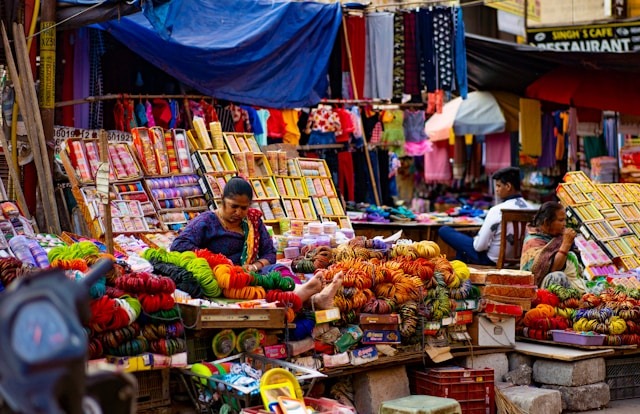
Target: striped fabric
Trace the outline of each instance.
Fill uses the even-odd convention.
[[[405,37],[404,26],[404,17],[403,13],[399,12],[394,14],[394,50],[393,73],[393,99],[400,102],[404,91],[404,84],[405,48],[404,35]]]

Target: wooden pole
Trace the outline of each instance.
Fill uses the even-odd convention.
[[[112,216],[110,200],[110,191],[107,190],[107,197],[104,212],[105,242],[108,254],[114,254],[114,246],[112,226]],[[99,138],[100,162],[101,164],[105,163],[109,166],[108,139],[108,134],[104,129],[99,131]],[[108,180],[108,172],[106,175]]]
[[[31,115],[33,117],[36,133],[34,137],[35,146],[39,146],[40,164],[41,171],[38,171],[39,181],[44,179],[45,193],[41,195],[45,209],[44,214],[50,218],[47,221],[49,232],[56,234],[61,234],[60,222],[54,193],[53,176],[45,134],[37,98],[35,91],[35,84],[30,65],[23,25],[14,23],[13,27],[14,37],[14,41],[18,58],[18,65],[22,64],[21,73],[25,75],[22,77],[25,96],[27,104],[31,105]]]
[[[14,184],[13,190],[16,196],[16,200],[25,217],[31,221],[31,217],[28,208],[22,189],[20,185],[20,179],[18,171],[16,169],[14,163],[10,159],[9,145],[3,130],[4,129],[0,128],[0,145],[2,145],[5,158],[7,162],[10,177]]]
[[[34,162],[38,171],[38,175],[44,174],[41,163],[40,147],[36,141],[37,134],[35,130],[34,119],[31,115],[31,106],[27,104],[23,88],[24,84],[24,79],[19,75],[10,45],[5,26],[1,24],[3,43],[6,56],[9,73],[14,85],[16,100],[27,129],[27,134],[34,157]],[[43,177],[38,182],[39,189],[42,196],[45,212],[51,211],[51,207],[48,203],[48,199],[46,196],[47,191]],[[50,233],[49,218],[45,213],[45,226]]]
[[[369,152],[367,139],[364,130],[364,126],[362,120],[362,113],[359,120],[363,132],[364,150],[365,156],[373,191],[374,199],[377,205],[381,205],[380,199],[377,188],[378,182],[375,177],[372,166]],[[345,15],[343,13],[342,19],[342,23],[345,43],[349,67],[350,78],[355,100],[359,100],[359,95],[354,77],[354,71],[351,51],[349,43],[348,34]]]
[[[53,164],[55,144],[54,133],[55,103],[56,47],[56,22],[57,0],[41,0],[40,21],[40,29],[39,36],[40,40],[39,89],[40,96],[39,103],[39,109],[43,134],[42,138],[44,147],[43,156],[47,156],[47,163],[50,169]],[[53,174],[52,168],[50,173]]]

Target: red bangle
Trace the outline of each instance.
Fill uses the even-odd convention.
[[[568,251],[559,250],[558,253],[561,253],[565,255],[565,256],[568,255]]]

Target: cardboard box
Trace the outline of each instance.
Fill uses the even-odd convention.
[[[361,313],[359,319],[360,324],[400,324],[401,320],[399,314],[379,314]]]
[[[474,318],[473,317],[473,311],[469,310],[465,310],[467,311],[460,311],[456,312],[455,317],[455,324],[460,325],[473,323]]]
[[[117,370],[125,372],[134,372],[138,371],[151,370],[154,366],[154,354],[148,353],[144,353],[137,356],[124,357],[106,356],[106,361],[111,364],[115,365]]]
[[[511,316],[491,316],[490,318],[483,314],[475,315],[473,323],[468,326],[468,331],[472,339],[473,344],[479,346],[510,347],[515,346],[515,318]]]
[[[363,333],[363,337],[361,340],[361,344],[397,344],[401,342],[400,332],[397,330],[364,330]]]
[[[285,359],[287,356],[287,350],[285,344],[275,344],[277,345],[265,346],[264,349],[264,355],[269,358],[276,359]]]

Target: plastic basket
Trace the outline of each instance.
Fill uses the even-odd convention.
[[[137,406],[139,411],[170,405],[169,376],[169,369],[163,369],[159,370],[137,371],[133,373],[137,379],[138,385]]]
[[[223,401],[233,407],[236,411],[260,404],[260,396],[256,389],[250,388],[227,382],[218,376],[206,377],[195,374],[187,369],[181,369],[183,383],[187,388],[191,399],[197,409],[203,411],[214,409]],[[291,372],[297,379],[302,389],[307,390],[311,388],[316,379],[327,376],[315,370],[303,367],[284,361],[269,358],[259,355],[242,353],[230,357],[214,361],[213,364],[234,363],[249,363],[253,368],[264,372],[272,368],[283,368]]]
[[[609,387],[610,391],[610,400],[616,400],[627,399],[640,397],[640,357],[630,358],[606,359],[606,377],[605,381]]]
[[[410,383],[410,389],[413,394],[433,396],[456,399],[460,404],[463,414],[495,414],[494,372],[493,368],[477,369],[470,369],[454,367],[448,368],[435,368],[428,371],[413,371]]]

